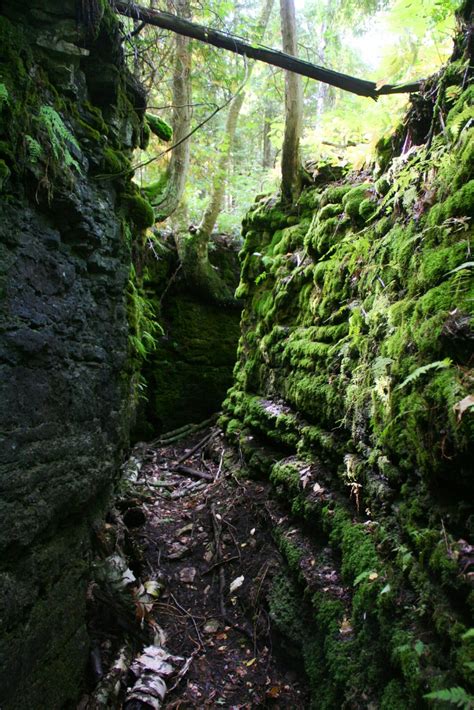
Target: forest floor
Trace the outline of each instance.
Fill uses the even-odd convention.
[[[183,439],[165,435],[153,445],[137,444],[130,460],[135,471],[135,479],[118,513],[128,535],[128,560],[132,548],[135,560],[129,563],[137,582],[126,591],[133,594],[135,613],[145,633],[154,632],[156,641],[152,642],[166,650],[159,658],[169,664],[163,675],[167,688],[163,703],[158,699],[153,707],[172,709],[224,707],[230,710],[257,708],[308,708],[308,696],[303,675],[296,659],[282,658],[268,606],[268,596],[273,577],[283,569],[282,559],[270,532],[271,524],[280,513],[272,503],[265,483],[239,477],[239,464],[229,465],[230,456],[220,431],[215,428],[198,431]],[[122,681],[122,691],[110,707],[133,709],[146,706],[135,700],[151,687],[151,695],[165,694],[156,686],[156,660],[135,659],[135,664]],[[140,688],[134,702],[125,699],[124,683],[131,687],[135,680]],[[92,632],[104,622],[102,611],[93,603]],[[99,651],[104,659],[113,643],[99,632]],[[84,701],[80,708],[97,707],[93,702]]]

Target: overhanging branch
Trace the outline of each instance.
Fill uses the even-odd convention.
[[[323,82],[349,92],[376,99],[381,95],[415,92],[420,90],[421,82],[417,81],[408,84],[394,85],[387,84],[377,88],[376,83],[354,77],[331,70],[294,57],[283,52],[248,43],[235,36],[194,23],[172,14],[142,7],[130,2],[119,0],[112,0],[112,4],[118,13],[136,20],[165,29],[232,52],[259,61]]]

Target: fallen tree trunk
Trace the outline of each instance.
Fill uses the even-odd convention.
[[[294,57],[288,54],[261,46],[250,44],[233,35],[197,24],[172,14],[146,8],[121,0],[116,0],[112,2],[118,13],[136,20],[159,27],[244,56],[276,66],[331,85],[346,91],[375,99],[380,95],[400,93],[406,93],[420,91],[421,81],[400,85],[393,85],[387,84],[378,88],[375,82],[357,78],[328,69]]]

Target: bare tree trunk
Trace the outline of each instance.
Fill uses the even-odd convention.
[[[217,171],[214,176],[211,198],[202,219],[199,229],[199,238],[208,240],[215,226],[219,214],[220,214],[225,193],[226,181],[231,153],[235,137],[239,115],[245,100],[245,91],[241,90],[232,101],[227,115],[224,138],[221,145]],[[259,22],[259,40],[263,38],[275,0],[266,0]],[[250,78],[254,64],[252,62],[247,69],[246,84]]]
[[[173,79],[173,114],[172,118],[173,136],[173,142],[179,144],[173,149],[167,172],[167,182],[165,194],[161,202],[157,205],[162,219],[170,216],[176,211],[182,199],[186,183],[190,156],[190,139],[179,142],[188,135],[191,129],[192,108],[191,67],[191,54],[190,39],[179,34],[175,35],[175,63]],[[190,18],[190,5],[189,0],[175,0],[176,13],[186,18]]]
[[[185,274],[201,289],[210,291],[214,297],[227,299],[230,295],[214,269],[209,262],[208,251],[209,240],[223,205],[232,149],[235,137],[239,115],[245,100],[245,92],[243,88],[233,99],[230,105],[226,120],[224,138],[221,144],[217,169],[214,175],[210,200],[197,231],[186,240],[185,251],[182,255],[182,260]],[[273,6],[274,0],[266,0],[259,21],[260,39],[263,38]],[[246,82],[250,79],[254,63],[250,63],[247,70]]]
[[[299,196],[301,188],[300,154],[299,145],[302,129],[302,119],[303,99],[301,77],[291,72],[286,72],[285,81],[285,112],[286,116],[284,137],[282,149],[281,169],[282,177],[281,189],[283,201],[290,202]],[[280,0],[280,9],[283,52],[297,56],[296,24],[294,0]]]
[[[232,101],[230,105],[226,120],[224,139],[221,145],[217,169],[214,175],[211,197],[210,201],[205,211],[199,227],[200,238],[208,240],[215,226],[218,216],[221,212],[223,200],[225,193],[228,167],[236,131],[239,114],[245,99],[245,92],[243,89]]]
[[[275,116],[275,108],[272,102],[265,104],[263,122],[263,134],[262,157],[262,169],[269,169],[274,167],[275,157],[275,153],[270,138],[272,122]]]

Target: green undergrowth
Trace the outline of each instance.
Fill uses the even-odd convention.
[[[474,603],[469,576],[472,527],[472,447],[474,424],[472,355],[473,315],[472,215],[474,211],[472,85],[460,85],[460,65],[448,69],[440,86],[444,126],[428,144],[412,147],[404,156],[386,152],[385,170],[305,189],[297,205],[287,211],[270,199],[259,199],[244,221],[244,244],[241,252],[242,274],[238,292],[245,300],[234,383],[228,394],[221,421],[230,439],[238,443],[252,470],[270,478],[277,496],[286,503],[300,530],[332,552],[334,569],[344,589],[339,598],[322,584],[315,593],[302,573],[306,563],[288,538],[277,538],[296,587],[277,582],[272,603],[279,619],[290,618],[289,643],[301,632],[299,645],[314,693],[314,708],[378,707],[384,710],[425,707],[447,707],[458,698],[460,707],[468,707],[472,693],[473,641],[468,631]],[[309,605],[312,623],[301,630],[293,611],[302,602]]]

